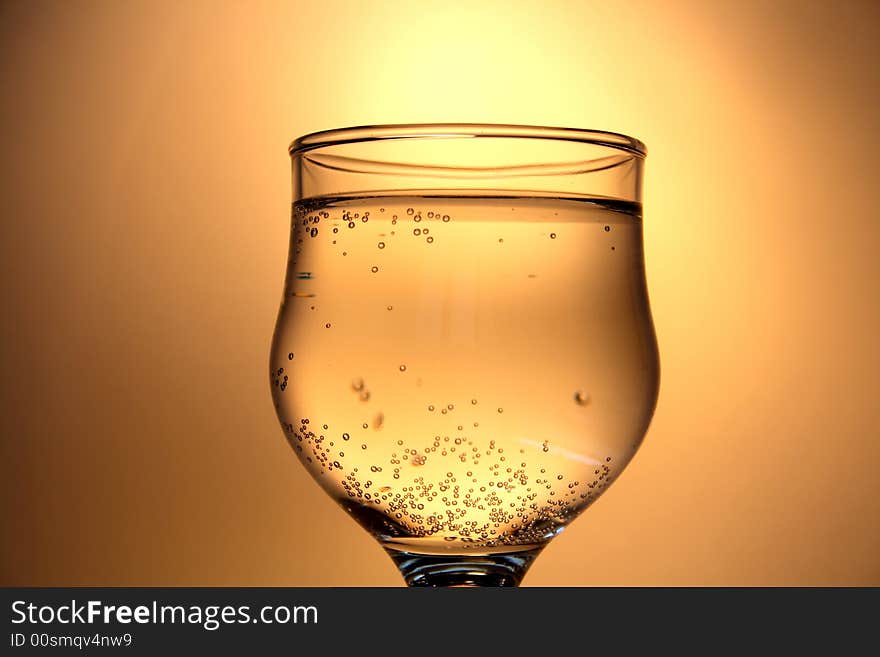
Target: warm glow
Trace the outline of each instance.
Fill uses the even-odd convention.
[[[594,128],[630,134],[647,143],[644,237],[648,285],[662,362],[660,402],[643,446],[617,484],[547,549],[526,578],[525,585],[880,585],[880,405],[876,400],[880,350],[878,190],[871,157],[878,149],[880,7],[877,3],[535,2],[377,2],[199,3],[5,3],[0,10],[4,121],[3,362],[2,498],[5,538],[0,583],[11,585],[401,585],[396,569],[376,543],[329,500],[296,462],[277,425],[265,375],[287,257],[290,192],[288,142],[307,131],[370,123],[489,122]]]

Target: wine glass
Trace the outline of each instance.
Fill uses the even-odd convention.
[[[332,130],[303,136],[291,144],[294,199],[286,283],[271,348],[270,381],[276,412],[293,451],[315,480],[386,549],[410,586],[516,586],[541,550],[614,482],[639,447],[654,411],[659,386],[659,361],[644,275],[640,194],[645,147],[639,140],[615,133],[574,129],[502,125],[448,124],[371,126]]]

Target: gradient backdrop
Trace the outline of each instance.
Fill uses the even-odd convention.
[[[880,184],[877,180],[880,16],[878,2],[334,2],[0,2],[2,250],[0,254],[2,585],[401,585],[402,579],[378,545],[330,501],[296,461],[276,422],[265,373],[287,255],[290,191],[288,141],[304,132],[356,124],[442,121],[528,123],[606,129],[638,136],[648,144],[645,235],[648,280],[664,370],[659,406],[644,446],[617,484],[545,551],[524,581],[528,585],[880,585],[880,293]]]

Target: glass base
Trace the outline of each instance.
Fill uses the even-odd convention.
[[[543,547],[532,550],[502,554],[478,555],[436,555],[411,553],[385,548],[402,574],[408,586],[413,587],[514,587],[519,585],[522,578]]]

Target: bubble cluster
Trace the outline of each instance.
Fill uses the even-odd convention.
[[[276,387],[282,392],[286,390],[288,383],[288,375],[284,373],[284,369],[285,368],[281,367],[276,370],[270,372],[272,384]]]
[[[373,445],[368,433],[359,434],[358,449],[353,453],[335,449],[326,434],[311,430],[310,418],[301,418],[295,423],[282,423],[289,442],[305,465],[318,477],[330,477],[340,491],[340,502],[370,529],[381,536],[417,539],[434,538],[461,544],[462,549],[530,545],[548,540],[586,507],[613,481],[610,455],[589,470],[582,468],[576,472],[549,452],[549,441],[544,441],[540,452],[525,448],[512,449],[509,442],[465,435],[463,423],[456,424],[452,433],[439,432],[421,443],[416,436],[391,442],[386,438]],[[355,394],[368,390],[365,379],[355,376],[350,387]],[[379,411],[373,419],[373,430],[382,429],[385,415]],[[468,410],[477,414],[478,399],[472,397]],[[448,402],[442,410],[453,411],[456,403]],[[342,440],[348,442],[354,434],[344,431]],[[426,406],[428,415],[435,409],[433,404]],[[272,375],[284,376],[278,367]],[[512,450],[519,458],[507,458]],[[326,432],[329,422],[321,425]],[[564,469],[550,474],[561,465]]]

